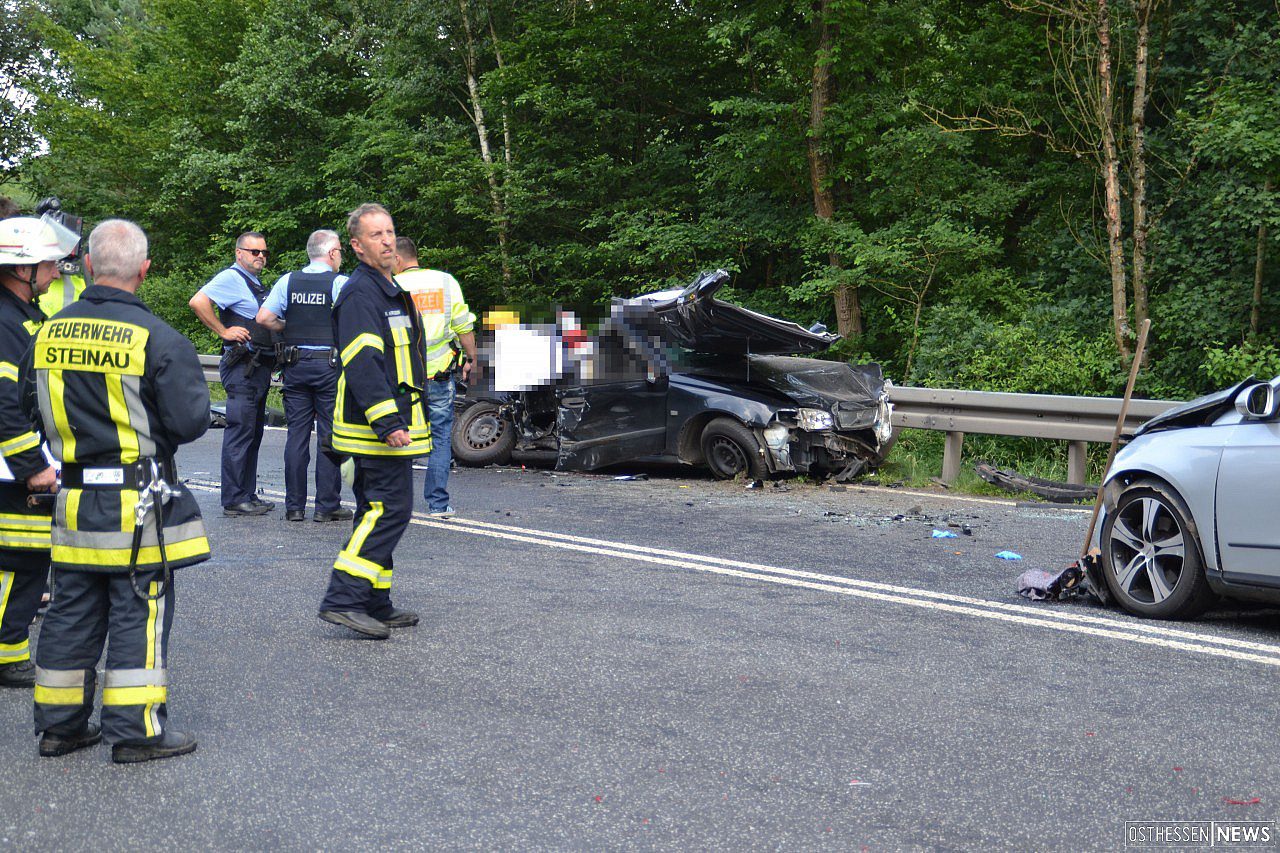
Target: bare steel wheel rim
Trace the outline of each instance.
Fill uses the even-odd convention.
[[[1143,497],[1132,501],[1120,510],[1109,536],[1111,570],[1119,588],[1135,601],[1146,604],[1160,604],[1169,598],[1176,588],[1185,566],[1186,534],[1179,519],[1164,502],[1155,497]]]
[[[467,427],[466,434],[467,444],[477,450],[483,450],[495,444],[501,438],[506,425],[497,413],[484,413],[473,418]]]
[[[738,444],[730,438],[722,436],[716,436],[711,440],[708,455],[710,463],[717,472],[731,477],[748,469],[748,460],[746,454]]]

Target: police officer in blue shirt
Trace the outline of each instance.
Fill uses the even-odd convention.
[[[342,257],[340,238],[335,231],[323,229],[311,233],[306,246],[310,263],[302,270],[286,273],[278,279],[256,316],[257,323],[283,335],[283,398],[288,431],[285,451],[286,521],[302,521],[305,517],[313,421],[317,426],[316,497],[313,521],[324,522],[352,519],[353,511],[340,507],[340,465],[343,458],[331,450],[332,421],[339,373],[333,350],[332,306],[347,278],[339,273]]]
[[[219,371],[226,394],[226,427],[223,438],[221,469],[221,500],[226,516],[262,516],[274,508],[274,504],[257,498],[257,461],[265,423],[266,398],[275,362],[273,333],[254,319],[268,292],[259,277],[268,260],[265,238],[261,233],[251,231],[240,235],[236,242],[234,265],[216,274],[188,303],[202,323],[222,339],[223,348]]]

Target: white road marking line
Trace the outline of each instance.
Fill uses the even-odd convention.
[[[1280,646],[1269,645],[1081,614],[1066,614],[1037,610],[1025,606],[783,568],[741,562],[532,529],[462,519],[436,520],[415,512],[411,524],[555,548],[820,591],[932,610],[1172,649],[1280,667]],[[206,491],[220,491],[219,485],[206,481],[189,480],[188,486]],[[269,496],[282,497],[280,492],[264,490]]]

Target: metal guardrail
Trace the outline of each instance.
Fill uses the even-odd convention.
[[[889,395],[894,407],[892,422],[895,431],[904,428],[946,431],[942,477],[943,482],[952,482],[960,471],[963,441],[965,433],[1043,438],[1068,441],[1068,483],[1085,483],[1087,443],[1110,443],[1122,403],[1122,399],[937,389],[891,385]],[[1136,399],[1131,401],[1125,424],[1126,432],[1135,429],[1147,420],[1177,405],[1178,401]],[[201,355],[200,360],[208,383],[219,383],[217,355]]]
[[[1068,441],[1068,482],[1076,484],[1085,483],[1087,442],[1110,442],[1121,407],[1122,399],[933,389],[892,385],[889,396],[894,405],[892,423],[895,429],[907,428],[945,431],[947,436],[944,452],[942,480],[950,483],[959,473],[964,433],[1032,437]],[[1135,399],[1131,401],[1126,417],[1125,431],[1131,431],[1149,419],[1179,404],[1175,401]]]

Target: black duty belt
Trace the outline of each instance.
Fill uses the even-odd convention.
[[[330,360],[332,356],[332,349],[314,350],[306,349],[299,347],[298,357],[300,360],[319,359]]]
[[[112,466],[108,465],[101,466],[64,463],[61,472],[61,487],[73,489],[123,489],[138,490],[146,487],[151,482],[151,471],[150,458],[144,458],[133,464]],[[157,459],[162,478],[169,483],[177,483],[176,466],[173,458]]]

